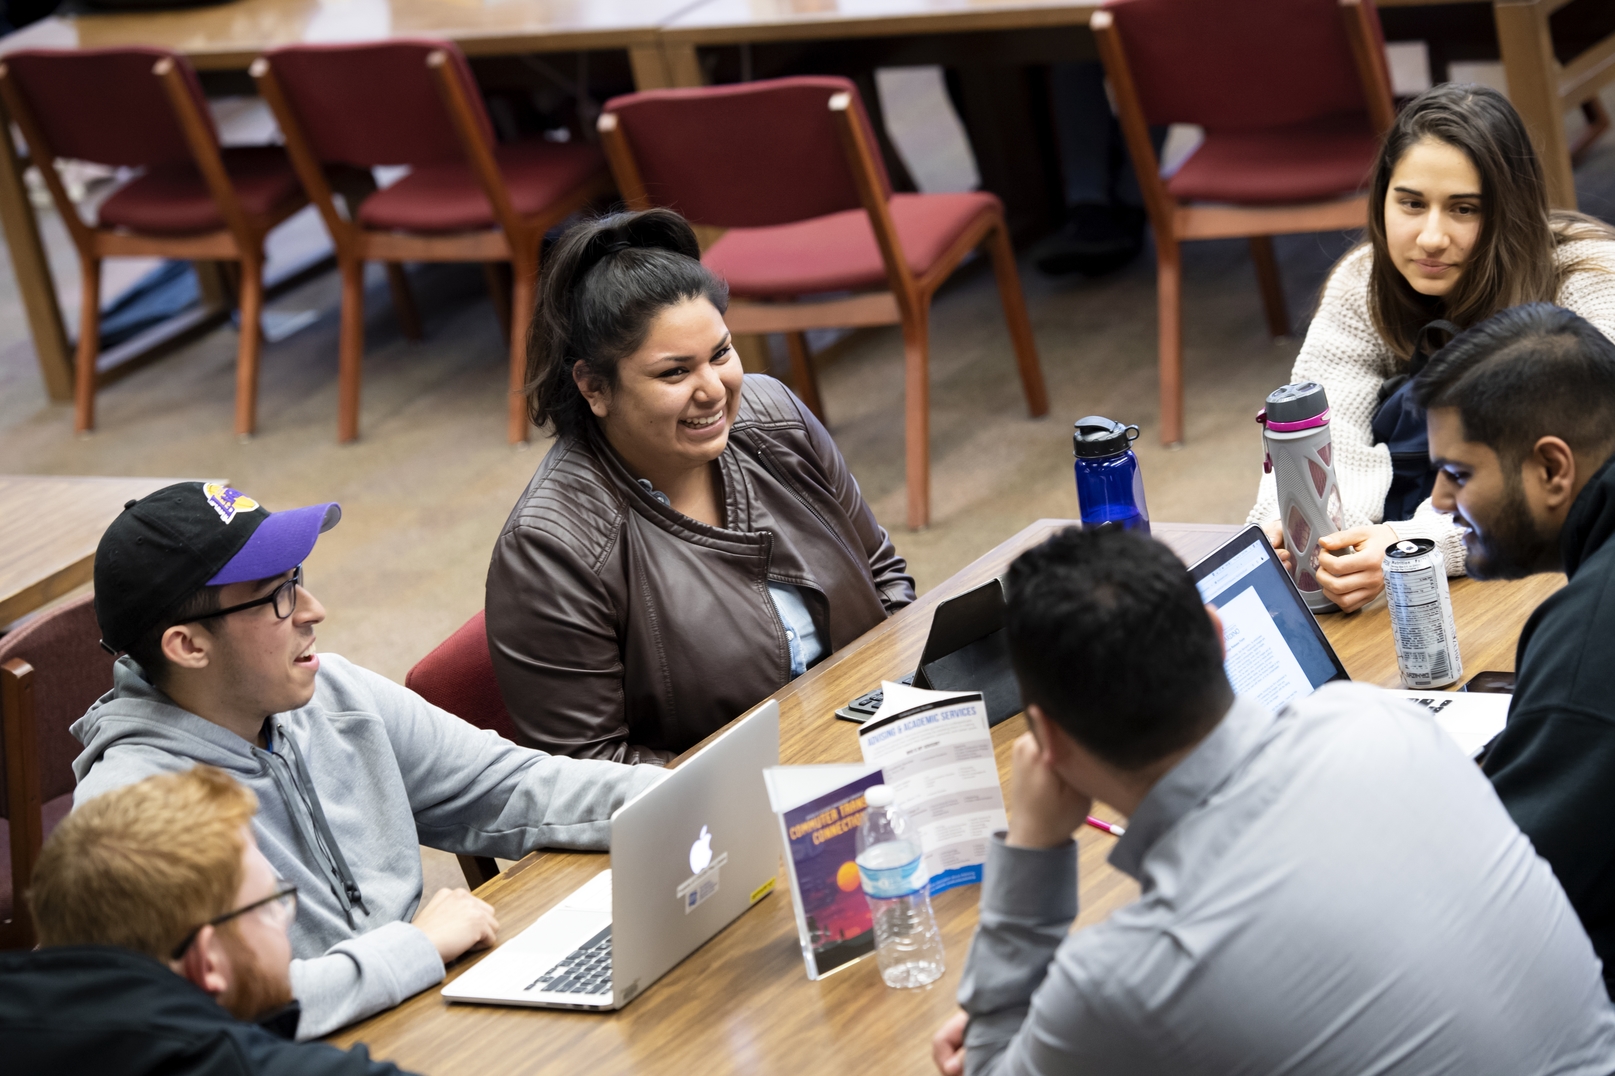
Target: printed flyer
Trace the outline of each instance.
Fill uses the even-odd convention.
[[[857,833],[865,814],[864,790],[883,781],[881,772],[866,765],[777,766],[764,770],[772,804],[781,819],[790,885],[808,977],[816,980],[875,951],[872,920],[855,861]]]
[[[991,834],[1008,826],[983,696],[978,692],[931,691],[886,681],[883,702],[876,714],[858,730],[865,763],[880,767],[899,805],[920,831],[932,895],[956,886],[980,882]]]

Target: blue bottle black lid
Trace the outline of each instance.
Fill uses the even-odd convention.
[[[1128,451],[1131,444],[1140,434],[1137,425],[1124,424],[1101,416],[1087,416],[1074,423],[1074,453],[1076,457],[1090,459],[1116,456]]]

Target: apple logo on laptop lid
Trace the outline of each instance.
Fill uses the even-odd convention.
[[[703,825],[696,841],[692,844],[689,854],[689,863],[692,873],[698,875],[710,865],[712,859],[711,844],[712,837],[707,826]]]

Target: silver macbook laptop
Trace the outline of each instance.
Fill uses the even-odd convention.
[[[769,806],[762,770],[779,763],[779,708],[771,700],[739,720],[657,784],[617,810],[611,818],[611,865],[442,990],[449,1001],[606,1011],[622,1007],[772,890],[779,861],[779,826]]]

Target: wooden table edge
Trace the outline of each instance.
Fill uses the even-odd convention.
[[[768,18],[745,22],[682,25],[679,18],[663,25],[659,33],[667,46],[706,46],[812,39],[859,38],[958,33],[979,30],[999,31],[1064,27],[1086,27],[1098,3],[1007,7],[987,10],[934,11],[914,14],[855,16],[849,17],[843,13],[814,13],[788,18]],[[688,13],[698,15],[699,7]]]
[[[65,595],[93,578],[94,550],[11,594],[0,598],[0,630],[32,612]],[[54,475],[2,473],[0,483],[18,481],[57,485],[75,483],[88,485],[124,482],[134,483],[136,487],[154,483],[148,493],[188,479],[137,476]]]

